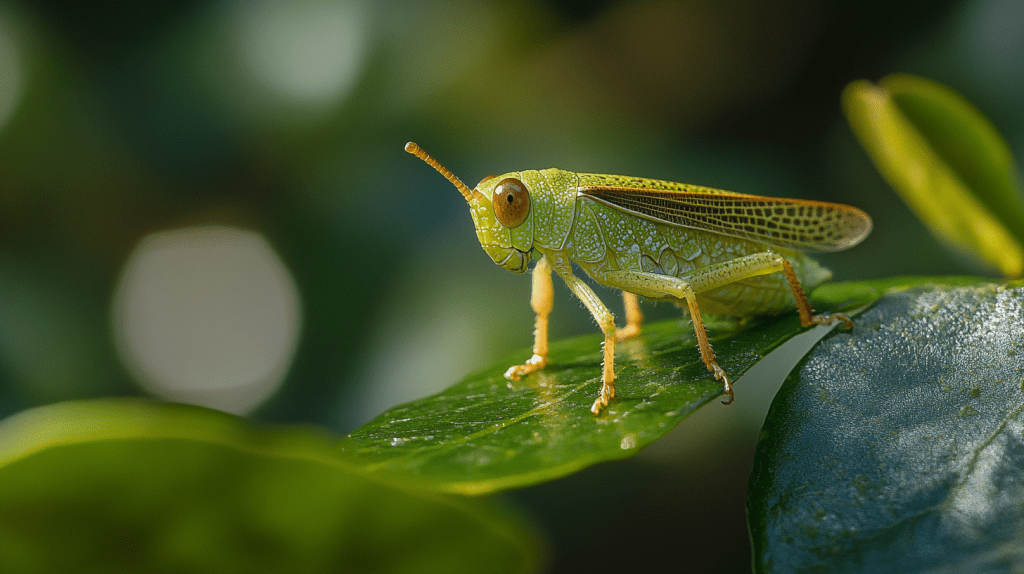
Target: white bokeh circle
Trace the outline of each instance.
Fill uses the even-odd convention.
[[[297,345],[301,319],[299,292],[285,265],[261,235],[237,228],[205,226],[154,233],[142,239],[128,259],[117,288],[113,306],[113,330],[118,351],[127,368],[144,388],[162,398],[206,406],[240,414],[257,406],[281,385]]]

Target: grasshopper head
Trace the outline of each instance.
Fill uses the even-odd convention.
[[[532,219],[530,215],[530,202],[528,190],[515,172],[499,176],[491,176],[480,182],[474,190],[470,190],[465,184],[415,144],[410,141],[404,149],[425,161],[448,179],[460,192],[469,204],[478,238],[485,252],[499,265],[515,273],[524,273],[531,259],[532,239]]]

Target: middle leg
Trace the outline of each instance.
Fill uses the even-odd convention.
[[[608,273],[598,280],[612,286],[645,296],[656,297],[668,296],[685,301],[690,312],[699,348],[704,364],[724,386],[724,393],[728,396],[723,404],[731,404],[734,395],[727,376],[716,360],[714,352],[708,340],[696,298],[697,293],[712,290],[750,277],[780,272],[784,274],[795,298],[802,325],[806,327],[815,324],[829,324],[838,320],[843,321],[849,329],[853,323],[844,315],[815,315],[790,263],[781,255],[768,251],[748,255],[693,271],[685,280],[677,277],[634,271],[617,271]]]

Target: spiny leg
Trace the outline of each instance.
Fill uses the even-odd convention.
[[[554,265],[555,270],[578,299],[582,301],[594,318],[604,334],[602,384],[600,392],[591,409],[595,415],[600,414],[601,409],[609,404],[610,399],[614,398],[615,394],[614,353],[616,338],[616,331],[614,315],[609,311],[589,286],[572,274],[571,267],[567,261],[557,260]]]
[[[722,381],[727,399],[723,404],[731,404],[734,395],[732,387],[725,372],[717,363],[714,352],[708,340],[702,316],[697,303],[695,291],[688,282],[676,277],[650,273],[627,271],[608,272],[603,278],[613,286],[646,296],[657,297],[670,296],[686,302],[690,313],[701,357],[706,367],[714,376],[716,380]]]
[[[686,284],[683,293],[689,310],[699,349],[702,359],[708,370],[712,372],[716,380],[723,381],[723,392],[728,398],[721,403],[729,406],[734,401],[734,392],[725,371],[720,367],[715,359],[715,354],[708,340],[703,320],[696,299],[696,295],[690,285]]]
[[[556,270],[570,289],[584,304],[595,318],[605,335],[602,386],[600,393],[591,410],[596,415],[615,396],[614,356],[615,328],[614,317],[590,288],[571,273],[571,266],[558,259]],[[505,372],[505,377],[514,380],[543,368],[547,364],[548,345],[547,334],[548,316],[553,306],[553,287],[551,279],[551,265],[546,257],[542,257],[533,270],[531,304],[537,316],[536,321],[534,355],[524,364],[511,367]]]
[[[643,315],[639,305],[638,296],[627,291],[623,291],[623,298],[625,311],[625,315],[627,324],[624,328],[616,330],[616,341],[620,342],[628,338],[640,335],[643,319]]]
[[[694,273],[691,280],[694,291],[698,293],[714,289],[733,282],[760,275],[782,272],[786,279],[795,299],[802,326],[807,327],[819,324],[831,324],[838,320],[843,322],[847,329],[853,328],[853,323],[845,314],[815,315],[791,264],[781,255],[769,251],[742,257],[707,267]]]
[[[728,398],[723,404],[730,404],[733,399],[733,391],[725,373],[717,363],[713,350],[707,340],[706,333],[696,300],[695,294],[716,289],[725,285],[751,277],[780,272],[784,274],[795,298],[802,325],[806,327],[816,324],[829,324],[837,320],[843,321],[848,328],[852,328],[852,321],[844,315],[815,315],[790,263],[782,256],[769,251],[749,255],[695,270],[684,280],[676,277],[635,271],[619,271],[606,273],[599,279],[602,283],[645,296],[656,297],[671,296],[686,302],[690,312],[703,361],[718,381],[723,381],[724,391]]]
[[[535,266],[532,275],[531,305],[536,315],[535,340],[532,357],[525,364],[512,366],[505,373],[505,377],[512,380],[518,380],[523,376],[543,368],[547,364],[548,350],[548,317],[553,307],[553,288],[551,276],[551,268],[546,258],[541,258]]]
[[[827,325],[839,320],[844,322],[844,327],[848,330],[853,328],[853,322],[844,314],[839,313],[826,315],[818,314],[813,316],[813,311],[801,285],[798,280],[792,266],[786,259],[776,255],[781,262],[782,269],[796,301],[802,327],[806,327],[817,324],[822,324]]]

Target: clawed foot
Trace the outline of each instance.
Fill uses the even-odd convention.
[[[725,372],[717,363],[713,363],[711,370],[715,377],[715,379],[723,382],[724,389],[724,393],[727,397],[727,400],[722,401],[722,404],[729,405],[734,401],[734,393],[731,385]]]
[[[512,380],[519,380],[521,377],[542,369],[546,364],[546,358],[536,354],[534,354],[525,364],[512,366],[504,374],[505,378]]]
[[[844,314],[838,314],[821,315],[815,315],[811,317],[811,324],[830,325],[838,321],[842,321],[846,330],[852,329],[854,325],[851,319],[850,319]]]
[[[596,415],[600,414],[602,408],[608,406],[609,402],[615,395],[615,389],[613,384],[602,383],[602,386],[599,397],[595,401],[591,409],[592,413]]]

